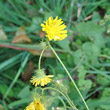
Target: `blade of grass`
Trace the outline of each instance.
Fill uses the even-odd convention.
[[[11,108],[15,106],[21,106],[23,104],[27,103],[31,101],[31,98],[25,98],[27,99],[23,99],[15,101],[9,104],[8,107]]]
[[[4,99],[2,102],[5,109],[6,110],[8,110],[7,105]]]
[[[7,60],[0,64],[0,72],[1,72],[13,66],[19,62],[19,60],[23,54],[25,52],[21,53]]]
[[[13,87],[19,77],[29,58],[29,57],[30,54],[29,53],[27,54],[27,51],[26,54],[25,53],[23,57],[26,56],[23,62],[21,63],[21,65],[13,81],[10,85],[3,98],[5,99],[7,96],[12,87]],[[27,54],[27,55],[26,54]]]

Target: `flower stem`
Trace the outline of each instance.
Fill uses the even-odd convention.
[[[49,46],[46,46],[42,51],[40,55],[38,64],[38,68],[40,71],[41,59],[44,52],[44,50]]]
[[[72,78],[69,72],[59,57],[55,51],[50,44],[48,40],[47,42],[48,44],[51,49],[61,64],[69,77],[76,89],[79,94],[85,105],[87,110],[89,110],[88,106],[85,101],[80,91]]]
[[[68,98],[67,98],[65,94],[58,90],[54,88],[50,87],[45,87],[47,88],[43,88],[43,92],[45,90],[50,90],[48,89],[56,91],[62,95],[63,97],[64,95],[64,97],[68,102],[70,106],[71,106],[73,110],[78,110],[75,106],[74,107]]]

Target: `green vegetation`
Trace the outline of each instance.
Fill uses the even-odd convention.
[[[68,37],[61,41],[51,41],[51,44],[67,68],[75,82],[82,94],[90,110],[110,110],[110,47],[110,0],[47,0],[0,0],[0,110],[24,110],[27,105],[33,100],[33,92],[37,91],[36,97],[39,97],[41,94],[41,89],[34,90],[34,87],[30,83],[30,79],[37,68],[38,64],[39,56],[42,50],[46,45],[44,41],[45,35],[40,25],[43,21],[47,20],[51,16],[55,17],[57,16],[62,19],[67,26],[68,33]],[[53,87],[57,88],[57,90],[61,90],[67,97],[71,99],[75,106],[80,110],[86,110],[85,106],[76,90],[73,86],[64,69],[58,60],[50,49],[45,50],[41,63],[41,67],[45,69],[47,75],[54,75],[53,82],[47,85],[47,87],[51,85]],[[43,91],[45,94],[43,99],[48,110],[66,110],[72,110],[64,96],[53,90],[46,90],[44,87]]]

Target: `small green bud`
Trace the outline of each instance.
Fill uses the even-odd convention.
[[[64,85],[62,80],[56,80],[54,83],[54,87],[59,90],[62,91],[62,92],[67,94],[69,92],[69,88],[65,85]]]
[[[43,50],[47,45],[47,43],[42,41],[41,41],[40,45]]]
[[[37,76],[38,77],[45,76],[45,69],[38,69],[36,70],[35,71],[35,72]]]

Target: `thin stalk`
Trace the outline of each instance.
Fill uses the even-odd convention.
[[[65,94],[68,99],[68,101],[69,99],[73,106],[74,105],[75,107],[74,102],[73,104],[69,96],[67,95],[69,94]]]
[[[63,63],[60,58],[50,44],[48,40],[47,41],[47,42],[49,46],[59,61],[66,72],[69,77],[71,81],[75,87],[80,96],[83,101],[85,105],[87,110],[89,110],[88,106],[85,101],[82,95],[74,81],[71,76],[69,72]]]
[[[38,68],[40,71],[41,59],[44,52],[44,50],[49,46],[46,46],[42,51],[40,55],[38,64]]]
[[[62,98],[58,96],[57,98],[61,101],[63,105],[65,110],[67,109],[65,108],[67,108],[65,103],[63,99]]]
[[[64,97],[72,108],[73,110],[75,110],[73,109],[78,110],[75,106],[73,106],[69,99],[65,96],[65,94],[58,90],[54,88],[50,87],[45,87],[47,88],[43,88],[43,91],[51,89],[50,90],[58,91],[56,92],[60,93],[63,97],[64,95]]]
[[[62,103],[64,107],[65,110],[68,110],[65,108],[72,108],[67,106],[66,105],[66,104],[62,98],[58,96],[59,97],[53,97],[51,98],[49,97],[50,100],[48,101],[55,99],[59,99]]]

